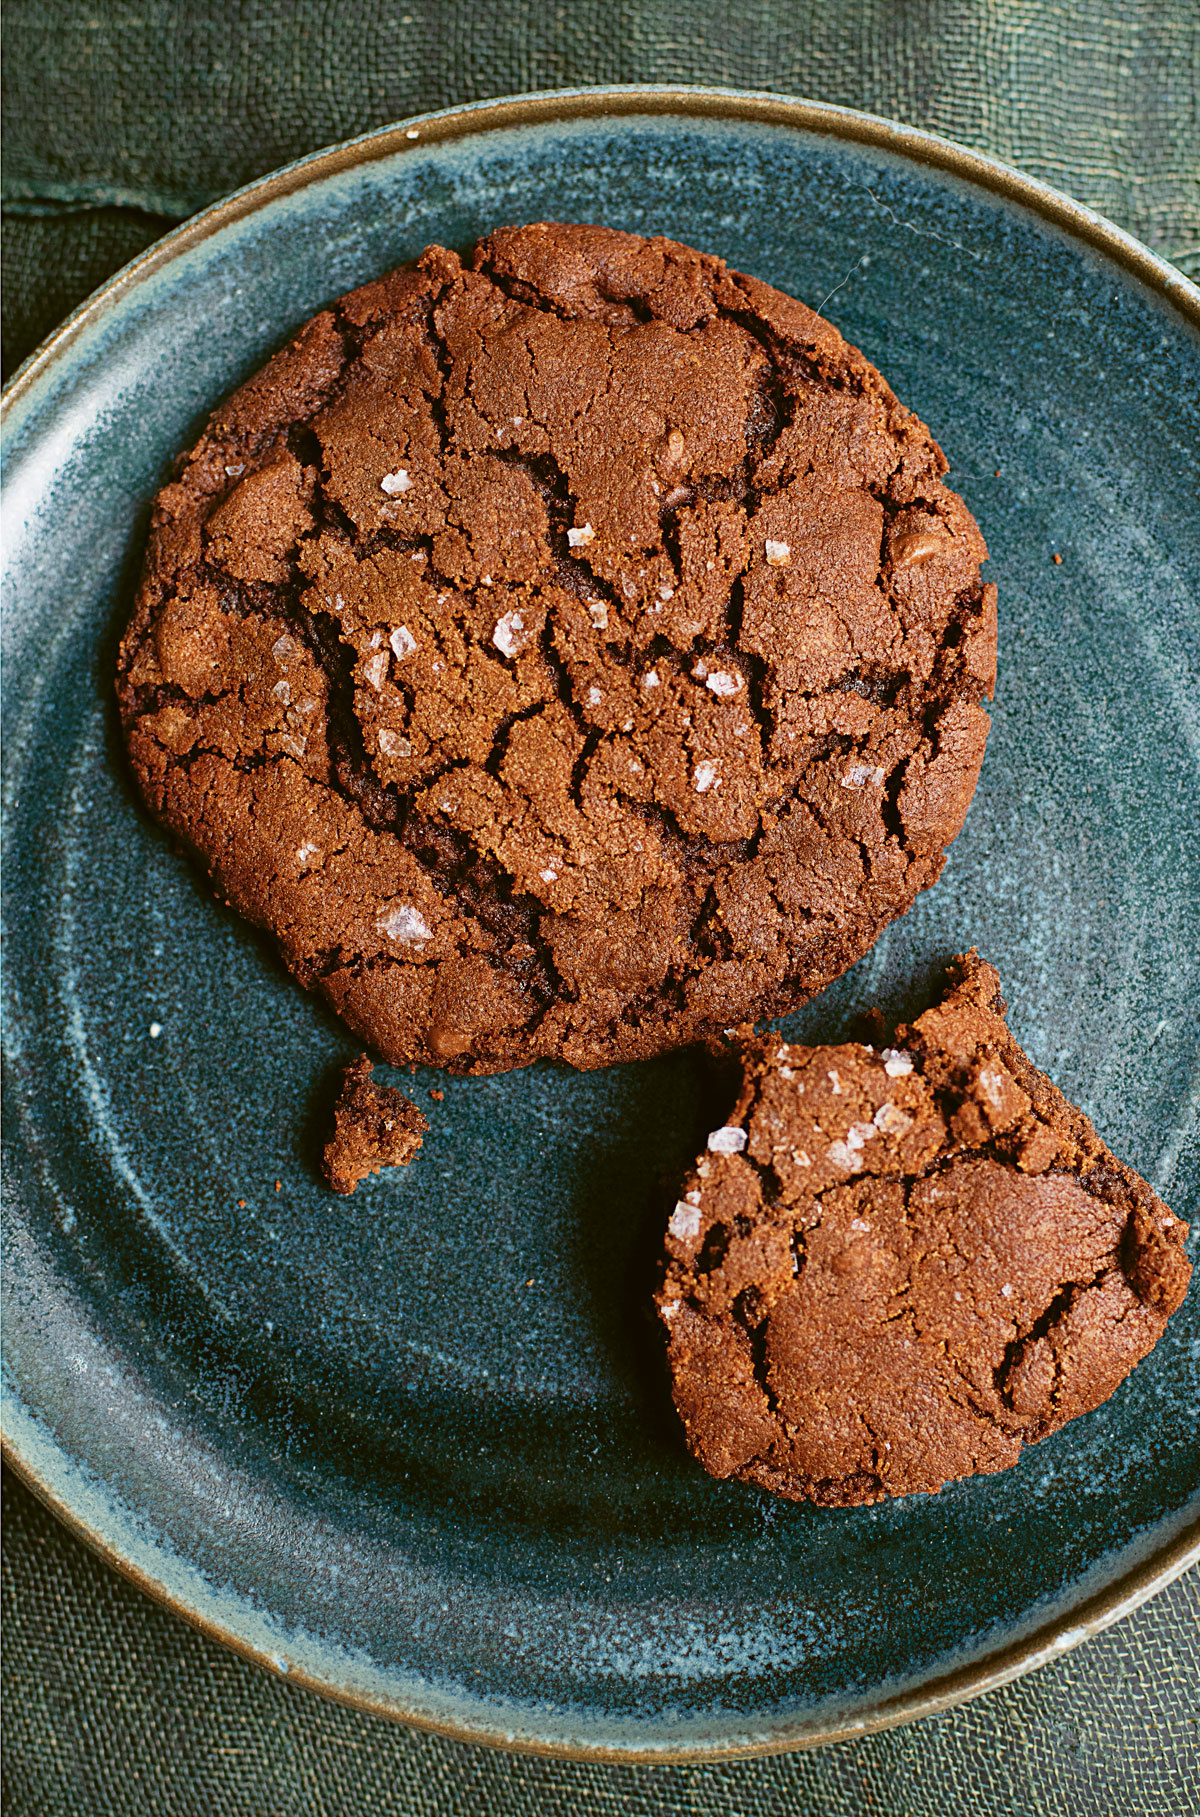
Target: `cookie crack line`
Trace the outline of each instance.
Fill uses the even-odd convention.
[[[389,1060],[490,1072],[550,1054],[583,1067],[660,1052],[746,1018],[783,1013],[839,975],[934,878],[966,811],[982,760],[994,627],[978,572],[986,552],[968,511],[944,485],[941,450],[861,356],[804,306],[690,248],[602,229],[543,225],[496,231],[465,264],[441,248],[337,301],[225,404],[158,500],[137,609],[122,645],[118,690],[132,763],[152,811],[199,856],[230,903],[279,936],[287,962]]]

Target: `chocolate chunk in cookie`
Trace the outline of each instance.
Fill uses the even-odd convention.
[[[350,1195],[361,1180],[387,1167],[408,1165],[416,1153],[429,1126],[427,1117],[398,1090],[372,1083],[373,1066],[365,1055],[344,1067],[334,1113],[334,1131],[323,1153],[322,1170],[333,1191]]]
[[[944,996],[881,1051],[857,1044],[812,1048],[788,1045],[776,1035],[744,1044],[742,1091],[727,1125],[714,1132],[670,1217],[659,1313],[667,1328],[675,1398],[693,1455],[716,1477],[736,1476],[793,1499],[845,1507],[939,1487],[956,1478],[1010,1468],[1024,1447],[1105,1401],[1156,1343],[1187,1290],[1186,1228],[1135,1173],[1112,1156],[1088,1121],[1025,1056],[1008,1030],[996,972],[973,952],[956,961]]]
[[[986,548],[931,435],[862,355],[804,305],[683,245],[590,227],[541,225],[492,233],[465,264],[441,247],[331,306],[223,406],[157,502],[139,599],[122,647],[118,691],[128,748],[146,799],[242,913],[274,933],[288,965],[388,1059],[486,1073],[554,1055],[582,1067],[643,1057],[794,1006],[841,974],[938,875],[972,797],[984,750],[996,651],[995,589],[979,579]]]

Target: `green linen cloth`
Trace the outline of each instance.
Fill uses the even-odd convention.
[[[86,293],[180,218],[290,158],[409,114],[512,92],[614,82],[687,82],[773,90],[886,114],[990,152],[1099,209],[1191,274],[1200,275],[1200,9],[1190,0],[676,0],[165,0],[8,0],[4,21],[4,367],[10,371]],[[770,1760],[654,1769],[562,1764],[495,1753],[416,1733],[281,1685],[187,1628],[106,1569],[10,1480],[4,1558],[4,1762],[8,1817],[434,1817],[598,1817],[602,1814],[877,1817],[1098,1817],[1200,1812],[1200,1578],[1186,1577],[1128,1621],[1058,1663],[974,1703],[891,1734]]]

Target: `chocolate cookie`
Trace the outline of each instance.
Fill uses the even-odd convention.
[[[322,1169],[331,1188],[342,1195],[353,1193],[361,1180],[387,1167],[408,1165],[418,1150],[430,1123],[420,1110],[398,1090],[372,1083],[373,1065],[365,1055],[344,1068],[334,1112],[334,1131],[324,1150]]]
[[[980,704],[995,678],[995,595],[978,574],[986,548],[933,439],[862,356],[805,306],[684,246],[595,228],[544,225],[494,232],[465,264],[443,248],[335,303],[223,406],[157,502],[140,595],[121,650],[118,694],[132,762],[152,810],[208,868],[219,893],[277,938],[287,964],[387,1058],[485,1073],[553,1054],[581,1067],[644,1056],[793,1006],[843,972],[938,874],[976,786],[989,722]]]
[[[1187,1290],[1186,1229],[1135,1173],[1112,1156],[1088,1121],[1032,1064],[1009,1033],[996,972],[973,952],[955,963],[944,997],[879,1053],[867,1046],[791,1047],[775,1036],[745,1044],[742,1092],[726,1126],[714,1132],[668,1223],[666,1278],[657,1303],[667,1328],[675,1398],[693,1455],[716,1477],[735,1476],[793,1499],[845,1507],[940,1487],[957,1477],[1009,1468],[1027,1445],[1104,1402],[1155,1344]]]

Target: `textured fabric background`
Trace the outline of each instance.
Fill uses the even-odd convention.
[[[8,0],[4,21],[4,365],[10,371],[87,292],[177,221],[215,197],[297,155],[411,113],[510,92],[616,81],[680,81],[772,89],[887,114],[989,151],[1093,205],[1195,276],[1200,274],[1200,7],[1195,0],[747,0],[430,0]],[[538,1817],[704,1813],[719,1817],[860,1817],[1102,1817],[1200,1813],[1200,1579],[1193,1573],[1125,1623],[1059,1663],[977,1702],[903,1730],[810,1754],[714,1767],[656,1769],[571,1766],[491,1753],[405,1730],[285,1687],[185,1628],[100,1564],[10,1479],[3,1560],[5,1773],[8,1817],[385,1817]]]

